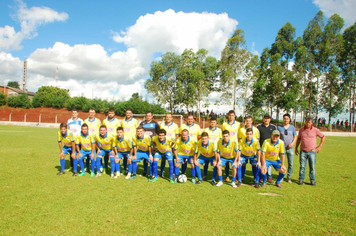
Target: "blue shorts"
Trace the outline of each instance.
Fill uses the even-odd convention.
[[[166,159],[171,160],[173,159],[173,155],[172,155],[171,151],[167,151],[166,153],[162,153],[158,151],[156,152],[155,152],[154,157],[155,159],[159,159],[163,158]]]
[[[265,160],[267,169],[272,165],[275,169],[275,170],[279,170],[281,167],[281,162],[280,160],[274,161],[269,160]]]
[[[128,157],[130,153],[131,152],[118,152],[118,157],[120,160],[125,157],[128,158]]]
[[[250,162],[251,165],[256,165],[257,163],[258,157],[256,155],[248,157],[243,155],[241,155],[240,159],[240,163],[242,164]]]
[[[133,162],[139,162],[143,160],[144,159],[148,161],[149,157],[149,152],[147,151],[148,152],[138,151],[136,153],[136,159],[133,160]]]
[[[62,150],[63,150],[64,155],[71,154],[72,154],[72,147],[68,146],[63,146]]]
[[[90,158],[90,155],[92,151],[90,150],[80,150],[80,152],[82,156],[81,155],[80,159]]]
[[[178,154],[177,156],[179,160],[179,164],[184,163],[185,159],[186,160],[191,164],[193,164],[193,156],[181,155]]]
[[[214,161],[215,161],[215,157],[208,158],[202,155],[199,155],[198,160],[201,165],[205,163],[205,161],[209,161],[212,166]]]
[[[236,158],[228,159],[222,157],[220,158],[221,164],[218,166],[225,166],[227,162],[230,162],[232,165],[234,163],[235,159]],[[235,168],[235,166],[232,167]]]
[[[111,149],[107,150],[100,149],[100,152],[99,152],[97,157],[100,158],[101,158],[107,154],[108,154],[110,158],[114,158],[114,155]]]

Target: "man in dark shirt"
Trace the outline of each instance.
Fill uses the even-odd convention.
[[[263,123],[258,125],[257,127],[260,133],[260,146],[262,147],[264,141],[267,139],[271,138],[272,132],[278,128],[275,125],[271,124],[270,125],[271,119],[271,118],[269,114],[265,114],[263,119]],[[267,182],[273,183],[272,182],[272,166],[270,166],[269,170],[268,168],[267,178]]]

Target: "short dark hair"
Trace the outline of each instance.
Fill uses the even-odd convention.
[[[84,128],[82,127],[87,127],[88,129],[88,125],[85,123],[80,127]]]
[[[145,129],[141,126],[139,126],[139,128],[138,126],[136,130],[140,130],[138,129],[142,130],[140,129],[144,130]],[[118,126],[118,128],[119,128],[119,127]]]
[[[254,120],[253,119],[253,117],[249,115],[249,116],[246,117],[245,120],[250,119]]]
[[[116,131],[120,131],[119,130],[123,131],[124,129],[120,126],[118,127],[117,127]]]
[[[187,119],[190,115],[191,116],[194,118],[194,115],[191,113],[190,112],[187,116]]]
[[[311,117],[306,117],[305,120],[305,122],[313,121],[313,118]]]
[[[214,116],[212,116],[210,120],[210,122],[213,121],[217,121],[217,118]]]
[[[230,110],[228,113],[229,116],[231,113],[235,114],[235,111],[234,110]]]
[[[289,113],[287,113],[283,115],[283,118],[287,116],[287,118],[288,116],[290,120],[291,118],[291,117]]]
[[[159,129],[157,133],[160,134],[164,133],[162,134],[166,135],[166,130],[164,129]]]
[[[225,134],[229,134],[231,133],[227,130],[225,130],[221,133],[224,135]]]
[[[114,108],[111,108],[107,111],[110,112],[114,112],[115,114],[115,112]]]
[[[62,128],[63,127],[67,128],[68,127],[67,123],[61,123],[59,127]]]
[[[101,125],[99,129],[103,128],[107,129],[107,126],[105,125]]]
[[[133,112],[132,109],[128,108],[127,108],[125,112],[129,111]]]
[[[203,132],[201,135],[201,137],[209,137],[208,133],[207,132]]]
[[[153,115],[152,111],[146,111],[145,115],[146,113],[146,115],[150,113],[151,114]]]
[[[189,133],[188,129],[183,129],[181,133],[186,132],[189,134]]]
[[[253,132],[253,129],[251,128],[247,128],[246,130],[246,134],[248,132]]]

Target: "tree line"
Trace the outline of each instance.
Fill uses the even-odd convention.
[[[150,76],[145,85],[145,89],[161,104],[167,104],[172,112],[176,107],[195,108],[200,114],[201,107],[209,104],[207,96],[213,92],[218,92],[222,95],[216,104],[230,104],[235,111],[235,105],[242,106],[243,116],[247,114],[257,116],[267,112],[278,117],[280,112],[286,112],[301,113],[303,117],[308,116],[318,117],[321,111],[328,112],[328,124],[333,117],[342,112],[349,112],[350,120],[354,123],[356,72],[356,23],[343,31],[344,21],[339,15],[334,14],[325,23],[323,11],[319,11],[309,23],[302,36],[296,36],[296,29],[289,21],[278,31],[275,41],[271,46],[264,49],[260,56],[255,55],[247,50],[243,31],[238,28],[228,40],[225,47],[222,51],[220,60],[210,56],[204,48],[195,52],[191,49],[186,49],[181,55],[171,52],[164,53],[159,61],[152,61],[150,68]]]

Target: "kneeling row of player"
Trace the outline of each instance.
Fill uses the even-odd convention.
[[[282,187],[280,183],[286,172],[286,168],[284,164],[284,157],[285,151],[283,141],[279,139],[279,130],[273,131],[271,138],[266,140],[263,144],[261,150],[258,140],[253,139],[253,129],[246,129],[246,138],[239,143],[230,140],[229,133],[227,130],[223,131],[223,138],[218,141],[217,147],[209,139],[208,133],[203,132],[199,141],[190,139],[188,130],[183,130],[180,138],[175,142],[166,138],[166,131],[163,129],[159,130],[158,135],[151,140],[150,136],[145,135],[142,127],[137,127],[137,135],[131,140],[125,137],[122,127],[117,127],[117,137],[108,136],[105,124],[99,128],[99,134],[93,137],[89,134],[87,125],[83,124],[80,135],[74,141],[74,136],[67,129],[67,125],[63,122],[60,126],[60,131],[58,135],[58,139],[60,150],[61,171],[57,175],[64,174],[64,158],[66,154],[70,153],[73,159],[74,169],[74,175],[77,175],[77,164],[78,160],[82,171],[79,176],[85,175],[84,163],[83,160],[87,158],[87,167],[90,159],[91,161],[91,177],[98,176],[108,167],[108,157],[110,157],[111,171],[111,177],[116,178],[120,177],[120,162],[123,158],[125,167],[125,161],[128,161],[128,173],[125,179],[132,179],[136,177],[137,166],[137,162],[144,161],[145,174],[147,170],[147,163],[150,163],[150,176],[149,181],[153,182],[158,180],[158,163],[161,158],[161,174],[163,175],[165,160],[169,160],[170,182],[175,183],[179,174],[181,164],[188,162],[191,164],[191,170],[192,182],[198,184],[202,183],[203,179],[201,173],[200,165],[210,163],[214,167],[213,174],[212,184],[218,186],[222,186],[222,169],[229,161],[233,167],[231,187],[240,187],[245,173],[241,171],[241,164],[251,162],[254,177],[255,187],[260,188],[259,183],[260,175],[263,179],[262,187],[266,187],[266,170],[271,165],[280,173],[276,182],[277,187]],[[216,175],[218,175],[218,183],[215,182]],[[74,148],[78,154],[77,158],[75,155]],[[93,174],[96,166],[97,174]],[[153,143],[155,147],[154,152],[152,151]],[[197,175],[199,181],[194,181]],[[104,156],[104,169],[102,162]],[[60,145],[63,140],[64,146]],[[236,175],[238,181],[236,185]],[[95,149],[97,153],[95,156]]]

